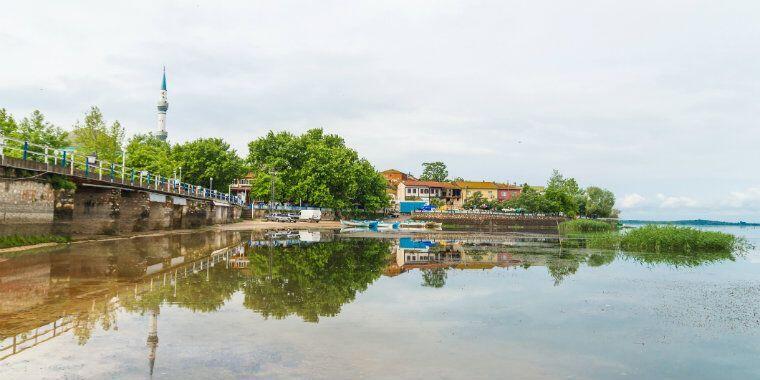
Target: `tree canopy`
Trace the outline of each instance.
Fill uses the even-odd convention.
[[[171,155],[171,146],[166,142],[151,134],[138,134],[130,138],[126,147],[126,165],[133,168],[163,175],[169,175],[175,168]]]
[[[171,149],[171,158],[175,169],[182,168],[182,181],[206,186],[213,177],[213,188],[218,191],[227,192],[228,186],[233,180],[242,176],[245,171],[244,162],[237,155],[234,149],[231,149],[229,144],[218,138],[202,138],[176,145]]]
[[[388,198],[385,192],[386,184],[385,180],[372,166],[367,160],[359,157],[356,151],[347,147],[343,139],[337,135],[327,134],[321,129],[311,129],[302,135],[297,136],[288,132],[272,132],[249,143],[249,153],[247,161],[257,178],[264,178],[273,175],[278,179],[275,197],[277,201],[304,202],[312,205],[342,210],[358,208],[373,211],[387,206]],[[252,194],[259,195],[269,195],[271,181],[255,180],[253,185]]]
[[[125,132],[118,121],[114,121],[110,126],[105,121],[102,113],[98,107],[93,106],[88,113],[86,113],[83,122],[77,121],[71,134],[73,143],[79,151],[85,154],[89,154],[96,153],[99,159],[114,163],[120,163],[122,156],[122,148]]]
[[[435,162],[426,162],[422,164],[424,169],[422,175],[420,176],[420,180],[427,181],[435,181],[442,182],[447,180],[448,176],[448,171],[446,166],[443,162],[437,161]]]

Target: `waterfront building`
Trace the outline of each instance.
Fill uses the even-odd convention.
[[[247,202],[251,201],[248,196],[251,190],[251,185],[255,177],[254,172],[248,172],[243,178],[235,179],[233,181],[229,186],[228,192],[233,195],[238,196],[243,199]]]
[[[163,141],[166,141],[168,134],[166,130],[166,113],[168,109],[167,85],[165,68],[164,67],[162,82],[159,99],[157,106],[158,112],[158,131],[156,136]]]
[[[499,188],[495,182],[481,181],[482,182],[472,181],[455,181],[453,184],[461,189],[461,194],[462,202],[465,202],[469,198],[473,196],[476,192],[480,192],[482,197],[487,200],[498,200],[498,190]]]
[[[456,186],[449,182],[406,180],[399,183],[397,187],[396,198],[399,202],[406,201],[420,200],[429,204],[432,198],[440,199],[446,205],[450,207],[461,205],[461,196],[460,189]]]
[[[520,195],[522,191],[522,187],[513,184],[501,183],[496,183],[497,189],[497,201],[505,201],[511,199]]]

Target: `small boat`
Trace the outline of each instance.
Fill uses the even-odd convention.
[[[373,228],[377,227],[378,223],[378,221],[361,220],[343,220],[342,219],[341,224],[346,227],[353,227],[351,228],[362,227]]]
[[[377,227],[379,229],[398,229],[400,225],[400,223],[398,222],[378,222]]]

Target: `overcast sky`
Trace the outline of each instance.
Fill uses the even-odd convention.
[[[658,219],[697,217],[760,221],[759,151],[760,1],[435,1],[195,2],[46,2],[1,0],[0,25],[0,105],[19,117],[39,108],[54,123],[68,128],[92,105],[98,105],[109,120],[119,119],[129,135],[156,130],[156,106],[162,66],[166,64],[170,106],[167,117],[168,138],[174,142],[210,136],[225,138],[245,157],[248,142],[273,129],[298,133],[317,126],[341,136],[380,170],[391,168],[420,173],[422,161],[445,161],[452,177],[543,184],[554,167],[583,184],[613,189],[624,217]]]

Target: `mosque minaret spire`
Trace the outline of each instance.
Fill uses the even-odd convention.
[[[167,139],[166,122],[166,113],[168,109],[167,87],[166,82],[166,72],[164,66],[162,83],[160,93],[160,97],[157,105],[158,113],[158,128],[157,137],[164,141]]]

